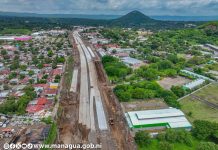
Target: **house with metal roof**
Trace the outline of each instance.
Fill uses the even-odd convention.
[[[121,61],[128,66],[133,68],[137,68],[141,66],[142,64],[143,66],[143,62],[140,60],[134,58],[128,57],[124,57],[120,59],[122,60]]]
[[[191,90],[195,88],[200,86],[200,85],[204,84],[206,80],[202,79],[197,79],[193,81],[182,86],[186,89],[190,89]]]
[[[211,79],[202,75],[196,73],[186,70],[181,70],[182,73],[189,75],[196,78],[207,80],[212,82],[215,81]]]
[[[184,128],[190,130],[192,126],[186,118],[184,114],[181,110],[174,108],[170,108],[166,109],[150,110],[138,111],[134,111],[125,113],[126,119],[130,128],[135,129],[141,129],[146,130],[153,129],[157,129],[176,128]]]

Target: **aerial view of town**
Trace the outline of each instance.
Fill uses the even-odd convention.
[[[218,150],[218,0],[213,0],[137,0],[133,1],[129,0],[116,1],[112,0],[97,0],[83,1],[65,0],[61,1],[55,0],[1,0],[0,5],[0,150],[16,150],[20,149],[45,150],[95,149],[100,150]]]

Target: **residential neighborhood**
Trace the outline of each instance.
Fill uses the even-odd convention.
[[[50,31],[40,31],[39,34],[33,32],[32,36],[23,36],[19,37],[9,36],[0,38],[0,48],[1,52],[0,56],[1,60],[0,67],[1,88],[0,95],[0,104],[1,102],[0,111],[2,120],[0,126],[2,133],[0,133],[2,138],[8,137],[12,138],[16,134],[20,132],[33,132],[37,128],[44,128],[48,131],[46,124],[40,123],[42,118],[48,118],[52,116],[54,106],[57,103],[60,91],[62,77],[65,69],[65,63],[69,53],[72,51],[72,47],[71,47],[67,37],[67,32],[63,30],[52,30]],[[38,143],[38,138],[34,139],[31,139]],[[41,135],[40,131],[36,131],[39,133],[36,137]],[[13,106],[15,101],[18,106]],[[13,107],[18,107],[18,109]]]

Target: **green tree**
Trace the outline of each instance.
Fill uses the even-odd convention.
[[[185,89],[184,91],[183,87],[177,86],[173,86],[172,85],[171,90],[176,96],[181,97],[185,95]]]
[[[218,150],[218,145],[214,144],[216,143],[210,142],[199,142],[201,143],[197,146],[197,150]]]
[[[195,122],[194,120],[194,124],[195,128],[192,131],[194,136],[199,139],[202,140],[206,140],[211,139],[215,141],[217,140],[216,137],[216,136],[218,129],[218,123],[206,121],[200,120],[196,120]]]
[[[159,144],[159,150],[173,150],[173,145],[168,142],[164,141],[161,141]]]
[[[138,145],[142,147],[145,146],[149,145],[151,142],[151,138],[149,134],[150,133],[148,133],[144,131],[138,131],[137,133],[136,131],[135,138],[134,136],[135,141]]]
[[[48,53],[48,57],[52,57],[53,55],[53,54],[52,50],[49,50]]]

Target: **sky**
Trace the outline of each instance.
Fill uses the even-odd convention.
[[[218,0],[0,0],[0,11],[9,12],[27,12],[31,13],[52,14],[103,14],[118,15],[122,15],[129,12],[134,10],[138,10],[142,12],[147,15],[160,15],[183,16],[218,16]]]

